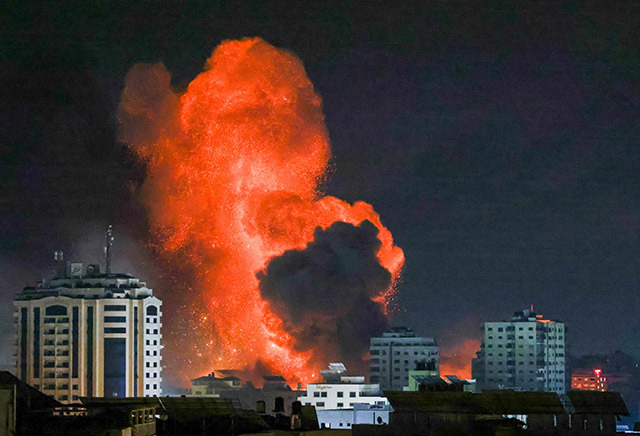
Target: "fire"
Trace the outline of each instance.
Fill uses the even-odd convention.
[[[182,95],[170,89],[170,75],[162,65],[138,65],[128,74],[119,112],[121,127],[120,137],[147,165],[147,176],[142,193],[155,241],[161,252],[168,256],[181,259],[194,267],[196,287],[202,290],[208,314],[193,313],[200,331],[209,331],[210,321],[223,347],[211,347],[213,333],[203,336],[195,333],[187,339],[205,357],[194,371],[210,370],[215,360],[216,368],[263,365],[293,381],[310,382],[320,368],[309,361],[309,355],[294,351],[292,338],[284,331],[281,321],[260,297],[256,274],[272,257],[294,248],[302,248],[311,241],[315,227],[325,228],[338,220],[358,225],[366,219],[376,225],[382,245],[378,253],[379,262],[398,280],[404,261],[403,251],[394,245],[392,236],[370,204],[358,202],[352,205],[337,198],[322,195],[321,190],[331,153],[321,100],[307,76],[301,61],[293,54],[276,48],[258,38],[224,42],[214,51],[203,72],[192,81]],[[394,290],[394,285],[375,300],[387,303]],[[169,353],[185,353],[174,347]]]
[[[472,377],[471,372],[471,362],[480,348],[480,340],[468,338],[441,350],[440,371],[441,375],[455,375],[463,379],[468,379]]]

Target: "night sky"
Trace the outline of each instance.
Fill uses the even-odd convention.
[[[0,11],[0,263],[2,363],[10,361],[11,299],[26,283],[47,277],[53,266],[53,250],[63,249],[68,260],[101,261],[103,230],[110,222],[116,227],[115,269],[131,271],[147,280],[166,304],[176,304],[172,279],[148,247],[148,223],[136,194],[146,169],[118,142],[116,112],[127,71],[138,62],[163,62],[173,75],[173,85],[182,89],[201,71],[205,61],[222,40],[256,35],[299,56],[322,99],[334,155],[326,193],[351,202],[361,200],[372,204],[406,255],[406,268],[395,304],[393,324],[409,326],[449,347],[466,338],[479,338],[481,321],[501,319],[533,304],[538,313],[568,322],[570,351],[576,355],[620,349],[640,357],[640,254],[640,4],[636,2],[554,1],[531,2],[461,1],[401,2],[233,2],[166,2],[162,6],[111,1],[14,3]]]

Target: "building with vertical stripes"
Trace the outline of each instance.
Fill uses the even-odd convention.
[[[161,302],[144,282],[128,274],[111,273],[109,268],[102,274],[98,265],[90,265],[84,270],[82,263],[66,263],[54,278],[38,282],[36,286],[24,288],[14,301],[17,332],[17,376],[23,381],[64,403],[76,402],[81,396],[94,397],[118,397],[157,396],[161,395],[162,369]]]
[[[532,308],[515,313],[511,320],[484,323],[484,339],[481,343],[481,348],[472,364],[472,377],[476,379],[478,388],[482,390],[509,389],[528,391],[544,391],[565,394],[565,337],[566,331],[564,322],[544,319],[541,314],[536,314]]]

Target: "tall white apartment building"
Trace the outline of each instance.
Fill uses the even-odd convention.
[[[308,384],[306,395],[297,398],[304,405],[315,406],[320,426],[328,428],[350,428],[354,423],[384,424],[388,423],[389,415],[389,401],[384,397],[379,384],[365,383],[365,377],[348,375],[345,366],[341,363],[331,363],[328,370],[321,370],[325,383]]]
[[[533,308],[515,313],[510,321],[484,323],[484,340],[472,366],[473,377],[477,379],[478,389],[512,389],[530,391],[546,391],[561,394],[565,393],[565,326],[563,322],[543,319],[543,315],[535,314]]]
[[[128,274],[102,273],[98,265],[89,265],[84,271],[82,263],[67,263],[54,278],[38,282],[35,287],[26,287],[14,300],[17,331],[17,376],[23,381],[62,402],[68,403],[77,401],[80,396],[110,397],[152,396],[161,394],[162,370],[161,302],[144,282]]]
[[[392,328],[389,332],[382,333],[384,337],[372,338],[370,342],[370,382],[380,384],[382,390],[400,390],[409,385],[409,371],[424,370],[436,371],[437,376],[439,367],[439,348],[434,338],[416,337],[411,329],[403,327]]]

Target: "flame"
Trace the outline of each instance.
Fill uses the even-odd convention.
[[[480,348],[480,340],[468,338],[462,341],[447,347],[443,347],[441,351],[440,370],[440,375],[455,375],[462,379],[468,379],[472,377],[471,372],[471,363],[477,352]]]
[[[180,259],[194,267],[196,288],[202,289],[208,314],[196,309],[190,314],[195,333],[185,339],[196,353],[204,356],[193,372],[225,367],[250,367],[259,363],[293,381],[310,382],[323,364],[310,361],[310,353],[295,352],[293,339],[284,331],[282,322],[260,297],[256,274],[273,257],[293,248],[302,248],[311,241],[315,227],[326,228],[336,221],[358,224],[367,219],[377,226],[382,244],[377,255],[381,264],[393,274],[394,286],[375,298],[386,306],[395,289],[404,261],[403,251],[394,245],[392,236],[370,204],[358,202],[352,205],[337,198],[322,195],[321,190],[331,153],[321,100],[307,76],[301,61],[292,53],[278,49],[258,38],[226,41],[216,48],[202,73],[193,80],[181,96],[170,88],[170,76],[162,64],[135,66],[128,75],[120,106],[121,138],[147,165],[147,175],[142,194],[148,212],[154,240],[163,254]],[[186,353],[187,347],[170,347],[169,353]],[[215,327],[215,340],[211,331],[211,321]]]

